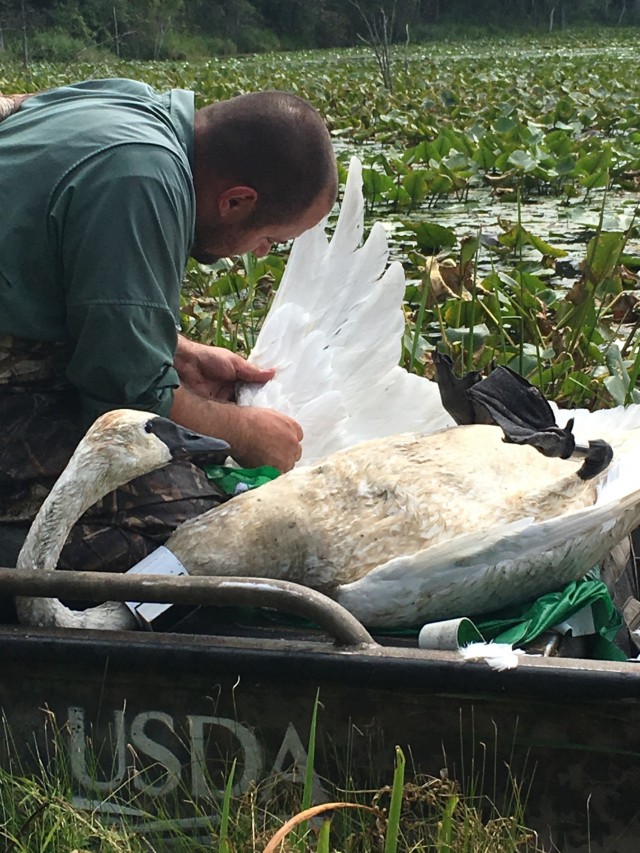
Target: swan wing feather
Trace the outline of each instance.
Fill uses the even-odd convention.
[[[338,221],[331,242],[326,237],[323,222],[296,240],[274,301],[249,359],[259,366],[276,368],[276,377],[263,386],[246,385],[239,388],[238,403],[276,409],[298,420],[304,431],[302,464],[307,464],[364,439],[414,431],[432,431],[454,423],[442,407],[436,384],[399,368],[405,319],[402,307],[406,282],[401,264],[395,261],[387,269],[388,249],[384,227],[376,222],[362,247],[364,205],[360,162],[353,157]]]

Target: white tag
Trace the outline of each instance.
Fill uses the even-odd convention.
[[[564,635],[570,630],[573,637],[587,636],[596,633],[593,617],[593,612],[590,603],[569,617],[564,621],[553,626],[552,629]]]
[[[188,575],[188,572],[175,555],[165,546],[161,546],[127,571],[127,573],[175,576]],[[127,600],[126,605],[141,623],[148,625],[159,615],[173,605],[165,603],[153,602],[141,603]]]

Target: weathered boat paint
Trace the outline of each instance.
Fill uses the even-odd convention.
[[[391,782],[395,744],[403,746],[415,771],[437,775],[442,767],[464,784],[474,778],[490,795],[508,792],[510,776],[523,784],[527,821],[564,851],[635,853],[640,832],[640,807],[634,797],[640,781],[640,670],[636,664],[560,659],[527,658],[513,671],[498,673],[483,663],[463,662],[456,653],[378,646],[341,650],[318,633],[287,630],[246,637],[47,630],[0,626],[0,702],[15,744],[3,747],[2,763],[52,755],[53,731],[70,751],[74,789],[79,802],[118,812],[122,799],[134,797],[130,809],[159,816],[180,812],[185,827],[196,833],[215,811],[231,761],[237,759],[235,793],[276,773],[303,780],[310,720],[317,692],[320,699],[314,793],[317,801],[331,796],[326,779],[368,787]]]

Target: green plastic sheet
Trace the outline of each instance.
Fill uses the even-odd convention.
[[[525,645],[553,626],[566,621],[585,607],[590,607],[596,636],[592,651],[594,658],[608,660],[626,660],[626,655],[612,643],[623,624],[620,614],[616,610],[606,586],[601,580],[589,577],[571,583],[562,590],[544,595],[535,601],[505,609],[476,623],[478,629],[486,639],[501,643],[508,643],[514,646]]]
[[[213,481],[227,494],[233,496],[257,487],[277,478],[281,474],[278,470],[270,466],[264,466],[248,469],[223,466],[208,465],[203,468],[209,479]]]

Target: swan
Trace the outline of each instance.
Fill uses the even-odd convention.
[[[312,465],[303,466],[181,525],[164,544],[193,575],[265,577],[299,582],[332,596],[369,627],[401,627],[492,610],[557,589],[585,574],[640,522],[640,489],[634,476],[640,462],[640,405],[625,410],[593,413],[573,412],[576,435],[583,440],[605,436],[614,451],[614,461],[599,476],[586,481],[577,476],[581,461],[542,457],[534,448],[505,443],[498,427],[479,424],[451,428],[429,434],[409,433],[366,441],[336,452]],[[50,493],[32,527],[17,562],[18,569],[53,568],[69,529],[79,515],[104,493],[172,458],[161,437],[163,417],[120,409],[97,420],[78,447],[67,468]],[[21,622],[59,627],[130,628],[135,622],[125,605],[110,603],[77,614],[53,599],[19,599],[18,611]]]
[[[296,581],[330,594],[370,627],[400,627],[492,610],[554,590],[581,576],[640,522],[640,495],[633,476],[640,451],[640,405],[601,413],[554,411],[561,427],[572,417],[577,440],[606,439],[614,450],[613,462],[604,472],[586,482],[577,475],[581,462],[542,457],[532,448],[503,443],[499,428],[480,424],[457,427],[442,405],[436,384],[398,368],[403,316],[404,275],[398,262],[386,268],[388,252],[383,225],[375,225],[362,248],[363,216],[360,164],[353,160],[334,237],[329,243],[322,224],[296,240],[280,287],[251,357],[255,363],[277,367],[277,377],[264,386],[239,389],[239,403],[275,407],[298,418],[305,430],[303,464],[282,477],[182,525],[164,544],[192,574],[259,576]],[[17,562],[18,569],[54,568],[69,529],[86,508],[112,489],[170,460],[164,420],[148,413],[120,410],[101,417],[89,430],[35,520]],[[18,612],[21,621],[34,625],[95,628],[132,628],[135,620],[126,606],[114,602],[74,613],[56,600],[19,599]]]

